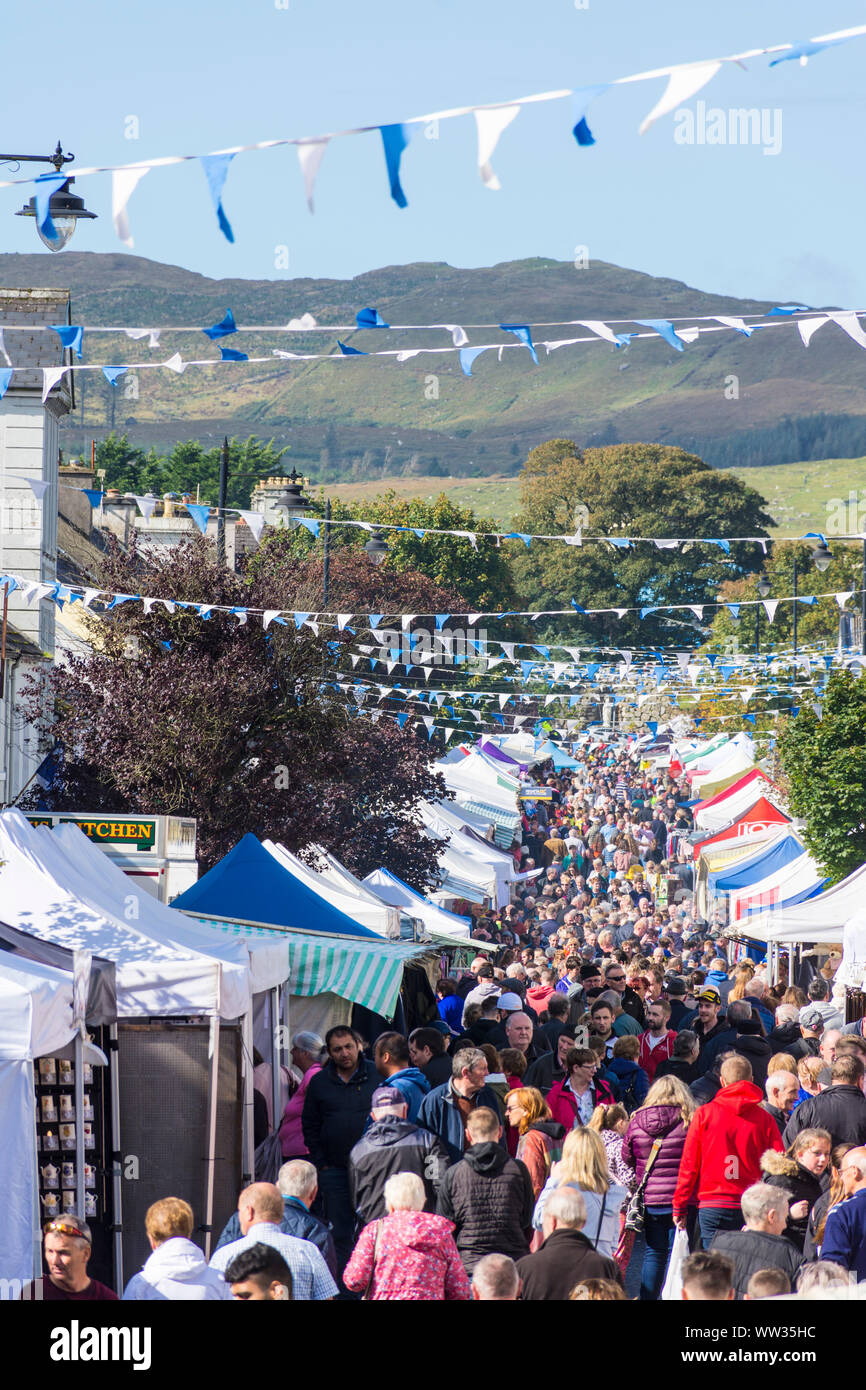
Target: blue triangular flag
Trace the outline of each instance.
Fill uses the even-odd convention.
[[[49,325],[50,328],[58,334],[64,348],[71,348],[80,360],[82,355],[83,327],[71,325]]]
[[[137,601],[141,595],[122,594],[118,594],[113,596],[111,600],[106,606],[106,611],[115,609],[118,606],[130,601]]]
[[[223,337],[237,332],[236,324],[231,309],[229,308],[221,321],[207,328],[202,329],[203,334],[212,340],[217,340]]]
[[[804,60],[822,51],[826,48],[845,41],[842,39],[835,39],[822,42],[810,40],[794,41],[790,50],[770,60],[769,66],[774,66],[785,62],[799,59]]]
[[[234,156],[233,154],[214,154],[198,156],[203,166],[212,200],[217,216],[219,227],[223,234],[230,243],[234,243],[234,234],[222,206],[222,192],[226,179],[228,168]]]
[[[80,489],[88,498],[91,507],[95,509],[99,507],[102,501],[104,494],[101,490],[93,489]]]
[[[345,344],[342,341],[338,340],[338,347],[342,355],[370,355],[363,351]]]
[[[294,618],[296,629],[299,630],[311,615],[309,612],[294,612],[293,616]]]
[[[529,325],[511,324],[505,324],[503,323],[498,326],[503,331],[512,333],[529,350],[533,360],[537,364],[538,361],[536,351],[533,344]]]
[[[408,145],[413,131],[410,126],[398,123],[381,126],[380,131],[383,144],[391,196],[401,209],[409,205],[400,182],[400,165],[403,152]]]
[[[320,528],[320,524],[318,520],[310,518],[298,517],[299,524],[305,527],[314,537],[318,537]]]
[[[796,312],[805,311],[810,307],[800,304],[789,304],[791,305],[777,306],[768,311],[768,316],[790,315]]]
[[[192,518],[202,534],[206,534],[210,507],[204,504],[185,503],[186,507]]]
[[[46,173],[38,176],[34,179],[35,193],[36,224],[43,237],[50,241],[59,240],[58,234],[50,214],[50,197],[67,182],[67,177],[61,173]]]
[[[401,712],[403,713],[398,713],[396,717],[398,725],[402,729],[409,717],[408,712]]]
[[[647,721],[647,725],[654,738],[657,734],[658,728],[658,721]]]
[[[435,615],[435,622],[436,630],[438,631],[442,630],[445,622],[449,619],[451,615],[447,613]]]
[[[129,369],[125,366],[115,367],[107,366],[103,366],[102,369],[103,374],[111,386],[115,386],[118,379]]]
[[[755,722],[755,715],[750,713],[745,713],[742,717],[744,721],[751,722],[754,726]]]
[[[231,349],[222,346],[220,349],[221,356],[221,360],[226,361],[242,362],[250,360],[248,355],[240,351]]]
[[[13,375],[13,368],[8,367],[6,368],[0,368],[0,400],[4,397],[11,383]]]
[[[648,615],[658,611],[657,607],[648,606],[640,609],[639,617],[642,620]]]
[[[732,616],[735,620],[739,618],[740,606],[739,604],[725,604]]]
[[[710,542],[721,548],[725,554],[730,554],[730,544],[727,540],[721,539],[714,539]]]
[[[571,599],[570,603],[574,610],[578,613],[585,614],[586,610],[573,599]]]
[[[356,325],[358,329],[373,328],[388,328],[389,326],[382,318],[377,309],[370,307],[366,307],[356,314]]]
[[[623,333],[615,335],[617,348],[622,347],[627,348],[632,339],[637,336],[635,333]]]
[[[472,372],[472,366],[477,357],[487,349],[483,347],[477,347],[473,348],[464,348],[459,351],[459,358],[461,367],[465,375],[471,376]]]
[[[594,145],[595,140],[585,118],[590,104],[598,96],[607,91],[610,85],[606,83],[577,89],[572,93],[573,106],[572,110],[573,134],[578,144],[583,147]]]
[[[711,667],[715,667],[716,662],[718,659],[718,654],[712,653],[707,653],[707,659],[711,666]]]
[[[382,621],[384,614],[371,614],[368,615],[368,622],[371,630],[375,630]]]
[[[672,347],[679,351],[684,351],[685,344],[677,335],[671,321],[663,319],[651,319],[647,320],[633,320],[638,324],[649,327],[655,331]]]

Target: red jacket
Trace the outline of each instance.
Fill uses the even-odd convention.
[[[660,1062],[668,1059],[672,1056],[676,1033],[669,1029],[663,1041],[653,1048],[650,1044],[648,1031],[641,1034],[639,1039],[640,1049],[637,1061],[639,1066],[646,1072],[651,1086],[654,1079],[656,1069]]]
[[[763,1092],[751,1082],[742,1081],[722,1088],[711,1102],[699,1107],[688,1127],[673,1202],[675,1220],[684,1215],[696,1188],[698,1207],[738,1208],[744,1191],[753,1184],[763,1180],[760,1157],[768,1149],[782,1151],[783,1146],[776,1122],[761,1107]]]
[[[567,1133],[580,1124],[576,1095],[566,1085],[567,1077],[555,1084],[548,1093],[546,1099],[553,1120],[563,1125]],[[607,1105],[613,1104],[615,1099],[611,1089],[604,1080],[594,1076],[590,1089],[593,1100],[593,1108],[600,1104]]]

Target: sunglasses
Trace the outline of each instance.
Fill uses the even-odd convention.
[[[83,1239],[87,1239],[85,1233],[81,1230],[79,1226],[59,1220],[52,1220],[45,1224],[43,1231],[44,1234],[54,1233],[66,1235]]]

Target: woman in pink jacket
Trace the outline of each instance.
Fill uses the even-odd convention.
[[[291,1057],[293,1065],[302,1073],[302,1081],[287,1103],[280,1128],[283,1159],[305,1158],[309,1152],[303,1138],[301,1119],[307,1089],[313,1077],[321,1071],[326,1054],[323,1040],[316,1033],[304,1031],[295,1035],[292,1041]]]
[[[440,1216],[424,1212],[425,1192],[422,1180],[415,1173],[396,1173],[386,1181],[384,1192],[387,1216],[368,1224],[362,1232],[343,1274],[346,1290],[364,1295],[370,1301],[468,1301],[471,1296],[470,1285],[453,1238],[453,1223]]]

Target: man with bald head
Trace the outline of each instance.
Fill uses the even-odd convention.
[[[539,1037],[537,1042],[533,1040],[533,1024],[527,1013],[521,1012],[513,1012],[508,1014],[504,1024],[508,1047],[518,1050],[524,1054],[528,1064],[535,1062],[550,1049],[543,1046],[543,1040]]]
[[[280,1230],[283,1214],[283,1196],[275,1184],[257,1182],[241,1191],[238,1203],[238,1216],[243,1237],[217,1249],[209,1265],[223,1274],[236,1255],[258,1244],[270,1245],[280,1253],[291,1271],[294,1301],[319,1301],[334,1298],[338,1290],[320,1251],[312,1242],[287,1235]]]

